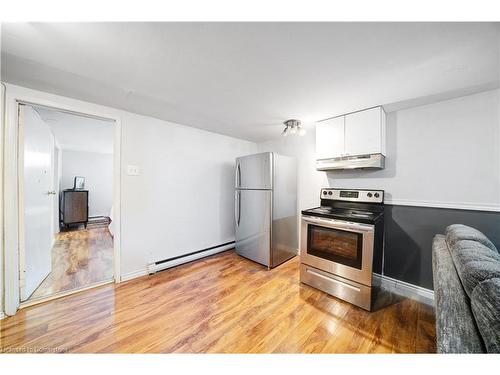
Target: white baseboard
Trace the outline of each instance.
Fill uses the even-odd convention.
[[[130,280],[147,275],[148,275],[148,273],[147,268],[139,270],[138,270],[126,273],[121,275],[121,282],[124,282]]]
[[[419,301],[428,305],[434,306],[434,291],[421,287],[402,281],[395,279],[389,277],[384,275],[374,274],[374,277],[381,279],[381,288],[389,291],[395,294],[412,299]]]
[[[4,319],[6,317],[4,313],[2,312],[0,312],[0,320]]]

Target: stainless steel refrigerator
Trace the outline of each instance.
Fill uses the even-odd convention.
[[[297,190],[297,168],[295,159],[274,153],[268,152],[236,158],[235,183],[235,249],[238,254],[270,268],[275,267],[296,255],[298,250]]]

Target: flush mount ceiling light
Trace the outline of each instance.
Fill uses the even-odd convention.
[[[295,135],[297,134],[302,136],[306,133],[305,129],[302,128],[300,120],[292,119],[291,119],[284,122],[285,127],[282,133],[282,136],[286,136],[289,134]]]

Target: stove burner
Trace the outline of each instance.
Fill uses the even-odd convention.
[[[360,217],[370,218],[369,217],[373,216],[373,213],[369,212],[355,211],[351,211],[351,215],[353,216]]]
[[[319,207],[314,209],[308,210],[310,211],[317,212],[325,214],[335,215],[348,217],[350,216],[357,217],[361,217],[368,218],[373,216],[373,212],[355,210],[339,209],[338,209],[331,207]]]
[[[322,206],[302,211],[302,215],[315,216],[330,218],[336,220],[342,220],[350,222],[357,222],[373,224],[381,219],[384,213],[383,202],[380,202],[379,196],[383,195],[383,191],[376,190],[362,191],[349,190],[350,196],[350,201],[345,201],[344,195],[339,193],[345,193],[345,190],[333,189],[322,189],[320,204]],[[370,201],[375,193],[379,194],[378,201],[374,203]],[[354,198],[355,194],[357,193],[358,198]],[[327,194],[333,192],[331,197]],[[370,198],[368,194],[372,195]]]

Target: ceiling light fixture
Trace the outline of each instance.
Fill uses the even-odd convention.
[[[284,122],[285,127],[282,133],[282,136],[286,136],[289,134],[295,135],[297,134],[301,136],[305,135],[306,131],[305,129],[301,127],[301,123],[300,120],[292,119],[291,119]]]

